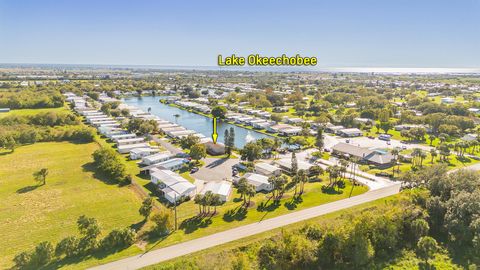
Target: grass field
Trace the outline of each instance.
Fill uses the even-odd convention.
[[[128,187],[119,187],[115,185],[107,184],[96,178],[88,165],[92,160],[91,154],[99,147],[95,143],[85,144],[75,144],[64,142],[54,142],[50,143],[39,143],[17,148],[14,153],[0,152],[0,213],[0,269],[5,269],[13,264],[11,260],[15,254],[25,250],[29,250],[42,241],[50,241],[54,244],[66,236],[77,233],[76,224],[76,219],[83,214],[97,219],[104,233],[114,228],[123,228],[143,220],[138,211],[141,201],[140,197]],[[46,185],[40,186],[33,180],[32,173],[41,168],[49,168],[49,173]]]
[[[4,113],[0,113],[0,118],[11,115],[17,115],[21,116],[28,115],[33,115],[38,113],[49,112],[67,112],[69,111],[67,107],[60,107],[58,108],[52,108],[32,109],[25,109],[11,110],[10,112]]]

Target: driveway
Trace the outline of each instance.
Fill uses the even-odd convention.
[[[199,179],[207,182],[212,181],[217,181],[224,180],[232,178],[232,166],[236,164],[241,160],[237,159],[212,158],[211,158],[204,158],[205,166],[201,167],[196,173],[190,175],[196,179]]]
[[[391,186],[379,189],[346,199],[341,200],[302,210],[265,220],[217,233],[185,242],[162,248],[102,265],[92,268],[98,270],[122,269],[126,270],[137,269],[165,261],[233,241],[298,222],[307,220],[312,218],[348,208],[385,197],[399,193],[400,188],[400,184],[396,184]]]

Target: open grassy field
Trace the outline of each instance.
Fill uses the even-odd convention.
[[[77,233],[76,220],[79,216],[84,214],[97,219],[102,229],[104,234],[114,228],[122,228],[139,222],[143,218],[137,213],[142,199],[129,187],[119,187],[115,185],[106,183],[95,177],[89,164],[92,160],[91,154],[99,147],[96,143],[84,144],[74,144],[66,142],[53,142],[51,143],[39,143],[17,148],[14,153],[0,152],[0,232],[0,269],[5,269],[13,265],[11,260],[15,254],[25,250],[29,250],[42,241],[50,241],[54,244],[66,236]],[[45,186],[38,186],[31,174],[41,168],[48,168],[49,173]]]
[[[17,115],[21,116],[32,115],[40,113],[49,112],[67,112],[69,111],[67,107],[61,107],[57,108],[52,108],[32,109],[24,109],[12,110],[9,112],[4,113],[0,113],[0,118],[11,115]]]

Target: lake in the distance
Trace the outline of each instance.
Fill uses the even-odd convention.
[[[155,115],[162,119],[172,122],[202,134],[210,138],[212,133],[212,124],[213,120],[210,118],[165,104],[159,102],[163,97],[158,97],[149,96],[145,97],[133,97],[124,99],[125,103],[141,109],[147,112],[148,108],[151,108],[151,114]],[[235,146],[238,148],[242,148],[247,142],[258,139],[268,137],[273,138],[273,137],[251,130],[247,129],[221,121],[217,121],[218,141],[224,143],[224,133],[226,129],[234,128],[235,134]],[[177,113],[180,117],[174,117]]]

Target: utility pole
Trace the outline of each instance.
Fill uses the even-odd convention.
[[[175,220],[174,222],[175,226],[175,230],[177,230],[177,206],[176,193],[174,193],[174,216]]]

